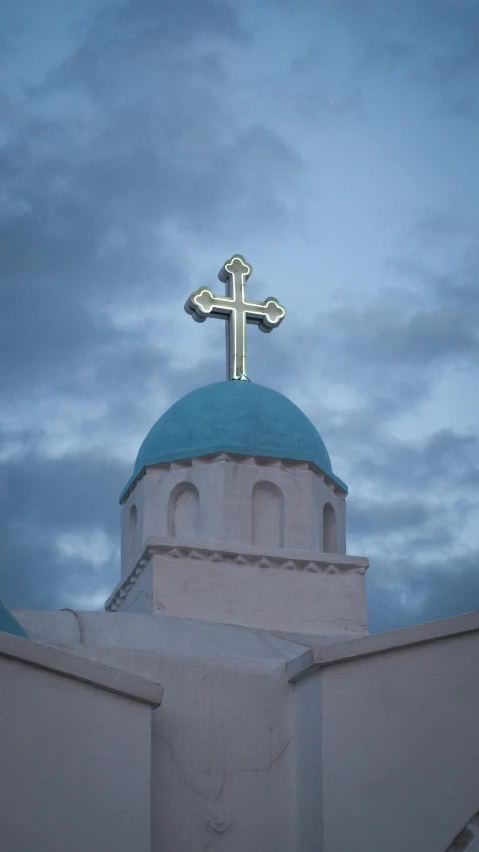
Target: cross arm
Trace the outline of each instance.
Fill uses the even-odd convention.
[[[203,322],[211,315],[221,315],[230,313],[234,304],[232,298],[214,296],[212,292],[209,288],[202,288],[192,293],[185,304],[185,311],[193,317],[197,322]]]
[[[261,331],[265,332],[269,332],[279,325],[285,316],[286,312],[285,308],[273,297],[269,297],[263,302],[245,302],[246,322],[258,325]]]

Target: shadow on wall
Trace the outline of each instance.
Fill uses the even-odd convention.
[[[180,538],[185,538],[186,540],[199,538],[200,529],[199,496],[198,488],[190,482],[183,482],[173,488],[169,497],[167,513],[167,528],[169,536]]]
[[[277,485],[267,481],[259,481],[253,487],[251,507],[252,515],[251,522],[252,544],[284,548],[284,498],[283,493]]]
[[[338,531],[336,515],[334,508],[330,503],[325,503],[323,510],[323,552],[328,553],[338,553]]]
[[[129,564],[133,566],[136,560],[137,536],[137,508],[135,504],[133,504],[130,509],[129,515],[128,534],[129,547],[128,550]]]

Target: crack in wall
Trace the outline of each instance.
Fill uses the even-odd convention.
[[[208,802],[213,805],[217,803],[222,795],[227,782],[237,775],[247,772],[259,773],[268,772],[282,757],[285,753],[291,742],[291,737],[289,737],[278,753],[272,759],[267,766],[257,767],[243,767],[234,771],[225,773],[218,794],[213,798],[209,796],[201,790],[195,787],[187,781],[183,766],[175,756],[171,743],[167,739],[156,734],[155,738],[165,744],[168,750],[170,757],[172,763],[177,767],[180,781],[184,786]]]

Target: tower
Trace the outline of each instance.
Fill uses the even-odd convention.
[[[105,605],[107,610],[178,616],[285,633],[333,636],[366,634],[365,558],[346,555],[346,486],[333,472],[329,455],[319,432],[301,410],[282,394],[249,381],[246,370],[246,323],[254,323],[269,332],[285,317],[285,309],[271,296],[263,303],[246,301],[245,286],[252,269],[241,256],[233,256],[218,274],[227,285],[228,295],[217,297],[206,287],[194,292],[184,307],[200,322],[210,315],[227,318],[227,380],[198,388],[176,402],[155,424],[141,445],[132,476],[121,494],[121,581]]]

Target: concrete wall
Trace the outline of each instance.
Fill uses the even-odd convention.
[[[306,561],[289,560],[289,567],[276,567],[271,553],[266,552],[264,557],[244,553],[238,556],[238,561],[222,559],[215,560],[204,558],[197,552],[193,558],[185,554],[177,556],[154,555],[151,560],[153,575],[153,605],[151,611],[156,613],[238,625],[267,630],[278,630],[301,633],[339,635],[347,633],[358,635],[367,633],[364,573],[351,564],[346,568],[326,564],[321,568],[313,563],[306,569]]]
[[[122,563],[122,578],[126,577],[140,557],[148,536],[169,537],[177,529],[179,538],[195,538],[235,545],[259,543],[267,546],[323,552],[323,511],[325,504],[330,504],[335,514],[338,530],[336,552],[344,554],[346,549],[345,493],[319,471],[305,464],[272,459],[241,458],[220,454],[210,458],[202,458],[149,468],[122,506],[121,533]],[[131,513],[133,506],[137,516],[136,524],[132,525]],[[132,526],[136,528],[135,543],[132,542]],[[198,506],[193,505],[197,494]],[[279,524],[281,536],[276,535]],[[272,517],[277,509],[277,518]]]
[[[289,715],[290,685],[286,683],[277,667],[236,665],[222,667],[213,661],[184,660],[180,666],[166,659],[162,668],[162,680],[165,684],[165,701],[153,717],[153,776],[154,850],[200,852],[217,849],[223,852],[296,852],[294,815],[295,807],[292,786],[294,747]]]
[[[322,790],[324,814],[323,852],[445,852],[450,849],[472,852],[474,845],[449,846],[479,808],[479,631],[351,660],[322,668],[314,676],[322,681],[322,709],[317,718],[322,731]],[[433,625],[424,626],[391,633],[426,635]],[[371,637],[357,642],[363,648],[382,637]]]
[[[162,682],[166,690],[162,706],[153,711],[152,738],[153,852],[372,852],[476,852],[479,799],[479,664],[479,614],[308,649],[260,631],[177,618],[156,618],[130,614],[81,613],[85,643],[70,652]],[[71,613],[17,613],[31,635],[52,641],[79,642],[78,624]],[[122,804],[127,796],[135,813],[138,752],[133,732],[123,730],[123,748],[113,755],[112,774],[121,777],[120,758],[131,765],[134,785],[115,790]],[[97,723],[110,728],[116,716],[77,714],[75,732],[83,731],[86,744]],[[55,713],[55,729],[49,728],[46,708],[39,719],[47,744],[63,736],[62,719]],[[462,831],[468,845],[453,845]],[[94,768],[100,758],[86,750]],[[107,743],[113,747],[117,740],[106,731]],[[115,849],[127,849],[115,834]],[[107,799],[108,815],[114,810],[114,801]],[[38,734],[27,732],[28,744]],[[288,677],[304,677],[290,685]]]
[[[151,788],[151,707],[147,705],[52,671],[47,671],[29,664],[0,656],[0,847],[7,852],[82,852],[89,849],[104,852],[149,852],[151,848],[150,802]]]
[[[354,636],[367,634],[365,573],[369,561],[363,558],[344,555],[292,550],[255,545],[226,548],[219,543],[170,539],[148,538],[144,553],[132,572],[117,587],[106,603],[106,610],[164,615],[245,626],[250,628],[322,636]]]
[[[172,637],[170,653],[79,647],[72,652],[147,676],[160,677],[166,692],[161,707],[153,711],[152,732],[152,852],[201,852],[214,849],[224,852],[314,852],[315,846],[298,846],[296,838],[295,763],[295,733],[290,712],[293,689],[284,676],[284,663],[263,661],[258,656],[267,654],[268,637],[257,637],[251,659],[222,659],[210,643],[201,650],[201,640],[198,634],[197,658],[182,655]],[[222,627],[216,626],[217,643],[221,643]]]

